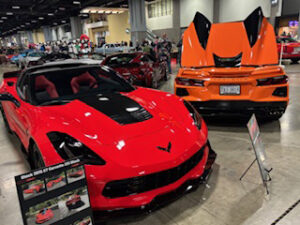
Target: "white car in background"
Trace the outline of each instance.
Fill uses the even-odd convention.
[[[95,53],[99,53],[104,55],[108,55],[116,53],[125,52],[123,51],[129,52],[134,50],[134,47],[122,46],[120,45],[122,44],[117,44],[111,43],[113,44],[105,44],[101,47],[99,48],[95,48]]]
[[[37,65],[40,58],[46,54],[44,52],[40,52],[36,51],[34,52],[32,52],[28,53],[28,55],[20,60],[19,61],[19,68],[22,69],[27,68],[29,66]]]

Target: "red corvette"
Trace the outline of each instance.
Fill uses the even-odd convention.
[[[41,224],[46,222],[50,220],[54,217],[53,211],[50,209],[45,208],[45,209],[40,210],[40,211],[37,215],[36,213],[36,218],[35,222],[38,224]]]
[[[29,188],[24,190],[23,192],[27,194],[33,193],[37,193],[43,190],[43,183],[39,184],[33,185]]]
[[[61,177],[58,177],[55,179],[48,181],[47,186],[49,188],[53,187],[56,183],[57,184],[62,181],[63,177],[59,176]]]
[[[206,124],[201,117],[190,104],[171,94],[156,90],[132,86],[112,70],[105,66],[86,64],[86,62],[74,61],[49,63],[23,70],[21,74],[14,72],[4,74],[4,78],[0,90],[1,109],[4,121],[8,131],[15,133],[20,140],[28,154],[29,161],[33,169],[53,165],[75,157],[82,157],[85,162],[86,174],[88,184],[90,200],[93,210],[114,210],[122,208],[139,208],[148,209],[157,204],[162,204],[162,198],[168,195],[167,199],[176,198],[189,190],[195,189],[207,177],[216,156],[209,143]]]
[[[300,59],[300,42],[298,42],[294,39],[290,37],[277,37],[277,46],[279,57],[281,53],[281,48],[282,50],[282,58],[285,59],[292,59],[290,60],[294,63],[297,63]]]
[[[69,173],[69,177],[76,178],[82,176],[84,172],[82,171],[84,170],[79,170],[71,173]]]
[[[162,61],[159,61],[149,54],[140,52],[134,53],[123,53],[110,56],[105,59],[101,64],[108,66],[112,68],[120,74],[127,80],[136,85],[144,86],[148,87],[157,88],[160,81],[168,79],[167,72],[166,62]]]

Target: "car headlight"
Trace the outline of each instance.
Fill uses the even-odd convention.
[[[62,159],[67,160],[78,157],[82,159],[86,164],[95,165],[105,165],[106,162],[99,156],[86,146],[84,144],[70,136],[64,133],[56,132],[49,132],[47,135],[52,144],[57,152],[62,158]]]
[[[200,131],[201,129],[202,122],[202,118],[201,116],[189,102],[185,101],[184,100],[184,104],[185,106],[188,110],[194,122],[194,124]]]

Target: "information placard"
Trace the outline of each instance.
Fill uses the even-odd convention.
[[[269,172],[272,170],[266,159],[266,154],[264,146],[262,142],[259,127],[256,119],[255,114],[253,114],[247,125],[250,137],[254,150],[260,171],[262,179],[264,183],[270,180]]]
[[[84,166],[80,159],[74,159],[63,163],[47,167],[24,174],[15,177],[17,189],[24,225],[34,225],[38,224],[49,225],[88,225],[86,224],[93,225],[92,211],[90,205]]]

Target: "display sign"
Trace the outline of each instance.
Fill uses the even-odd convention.
[[[247,125],[251,141],[252,142],[258,164],[260,171],[262,179],[264,183],[270,180],[270,178],[269,173],[272,169],[267,162],[266,158],[266,154],[264,146],[262,142],[259,128],[255,115],[256,114],[253,114],[249,121]]]
[[[80,159],[75,159],[70,161],[37,170],[21,175],[15,177],[16,184],[24,225],[33,225],[37,224],[50,225],[93,225],[92,211],[90,205],[84,166]]]

